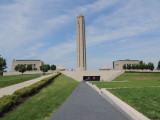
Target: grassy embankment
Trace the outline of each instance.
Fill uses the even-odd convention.
[[[33,96],[28,99],[23,103],[19,105],[16,109],[6,114],[4,117],[0,118],[0,120],[49,120],[49,118],[53,115],[55,111],[65,100],[79,84],[78,82],[70,78],[63,75],[58,76],[60,77],[55,78],[54,82],[53,82],[45,88],[44,88],[37,94]]]
[[[160,73],[124,73],[111,82],[92,82],[92,83],[97,85],[100,88],[107,88],[108,90],[109,91],[117,96],[121,99],[126,102],[139,111],[151,119],[156,120],[160,120]]]
[[[22,82],[37,78],[42,76],[42,74],[26,74],[22,75],[12,75],[4,76],[0,76],[0,88],[12,85]]]

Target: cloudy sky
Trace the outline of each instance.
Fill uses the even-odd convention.
[[[160,58],[160,0],[0,0],[0,54],[7,60],[8,68],[7,70],[10,70],[11,63],[13,59],[39,59],[48,64],[64,65],[67,69],[76,68],[76,18],[79,14],[83,14],[85,16],[86,28],[87,54],[87,66],[89,70],[95,70],[107,65],[112,66],[113,61],[121,59],[135,59],[142,60],[146,63],[152,61],[156,65]]]

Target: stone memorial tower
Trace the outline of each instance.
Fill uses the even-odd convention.
[[[85,32],[85,22],[84,17],[83,15],[79,15],[77,18],[77,29],[76,27],[77,35],[77,70],[79,71],[86,70],[86,47]]]

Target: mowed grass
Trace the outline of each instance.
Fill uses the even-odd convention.
[[[12,75],[4,76],[0,76],[0,88],[12,85],[22,82],[33,79],[37,78],[42,76],[42,74],[25,74],[23,75]]]
[[[149,88],[133,88],[117,89],[108,89],[108,91],[109,91],[120,98],[121,99],[133,107],[137,110],[145,115],[149,118],[153,120],[160,120],[160,87],[151,87]]]
[[[111,82],[91,82],[96,85],[98,86],[96,87],[103,88],[107,88],[107,90],[114,94],[127,103],[151,119],[156,120],[160,120],[160,73],[124,73]]]
[[[125,73],[117,77],[114,81],[160,81],[160,73]]]
[[[153,87],[160,86],[160,81],[133,81],[121,82],[117,82],[119,81],[115,82],[114,81],[112,82],[92,82],[93,85],[94,83],[97,87],[102,88],[134,88],[137,87],[135,88],[149,87]]]
[[[55,79],[50,85],[45,88],[42,89],[39,93],[34,96],[31,97],[23,103],[21,104],[14,110],[5,115],[4,117],[0,118],[0,120],[49,120],[56,110],[65,100],[79,84],[78,82],[64,75],[60,75],[59,77],[55,78]]]

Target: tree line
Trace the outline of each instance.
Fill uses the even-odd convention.
[[[126,64],[128,65],[124,64],[123,67],[123,69],[127,70],[128,68],[128,70],[132,69],[135,70],[133,69],[138,69],[142,70],[145,69],[154,70],[154,68],[155,68],[153,63],[151,62],[150,62],[147,64],[146,64],[142,61],[139,62],[141,63],[134,65],[136,64],[130,65],[132,64]],[[15,68],[15,70],[21,72],[22,74],[26,71],[28,71],[33,70],[32,65],[26,65],[28,66],[22,65],[17,65]],[[4,74],[2,73],[6,71],[5,70],[7,67],[6,59],[4,58],[0,55],[0,76]],[[51,65],[51,67],[49,64],[45,64],[41,66],[40,65],[40,69],[43,73],[44,75],[46,71],[47,73],[48,71],[49,70],[56,70],[56,66],[55,65]],[[158,63],[157,70],[160,70],[160,60]]]
[[[26,65],[28,66],[21,64],[16,66],[15,65],[15,70],[21,72],[23,75],[24,72],[34,70],[31,64]],[[48,64],[43,64],[45,65],[42,65],[41,64],[40,69],[43,73],[44,75],[46,71],[47,72],[50,70],[56,70],[56,65],[51,65],[51,66]]]
[[[155,68],[153,63],[151,62],[150,62],[147,64],[142,61],[140,61],[139,64],[126,64],[128,65],[124,64],[123,67],[123,69],[126,70],[132,70],[130,69],[135,70],[133,69],[140,70],[145,70],[143,69],[148,70],[154,70],[154,68]],[[158,63],[157,69],[160,70],[160,60]]]

